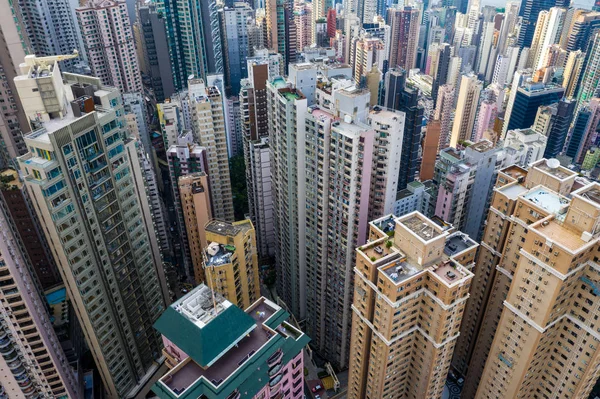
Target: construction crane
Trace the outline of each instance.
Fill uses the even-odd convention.
[[[62,61],[72,59],[79,57],[79,52],[75,49],[72,54],[60,55],[49,56],[43,57],[38,57],[34,55],[29,55],[25,56],[25,64],[30,67],[39,66],[43,68],[49,67],[48,65],[58,61]]]

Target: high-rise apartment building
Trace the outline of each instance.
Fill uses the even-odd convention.
[[[600,71],[600,33],[596,33],[596,35],[590,40],[589,49],[586,54],[585,69],[581,79],[577,94],[578,101],[582,102],[589,101],[591,98],[596,96],[596,92],[600,78],[597,76]]]
[[[576,90],[578,86],[580,78],[583,68],[585,58],[585,54],[580,50],[576,50],[569,53],[566,63],[563,76],[563,81],[562,85],[565,89],[565,97],[569,98],[573,98],[576,94]]]
[[[252,193],[252,198],[248,197],[251,204],[250,212],[253,223],[257,223],[259,227],[255,227],[258,252],[261,257],[275,256],[275,248],[276,242],[274,230],[274,216],[272,192],[272,176],[268,136],[263,138],[250,142],[248,152],[249,157],[247,163],[250,168],[246,173],[252,177],[247,181],[248,189],[248,193]]]
[[[166,21],[174,84],[176,91],[183,90],[187,87],[188,79],[192,75],[196,78],[206,79],[209,73],[224,73],[221,32],[217,9],[217,4],[215,0],[164,0],[164,17]]]
[[[141,195],[144,186],[137,157],[136,142],[126,137],[123,108],[119,90],[103,85],[99,78],[60,73],[57,63],[38,62],[35,56],[27,57],[15,82],[27,115],[32,119],[33,132],[24,137],[29,151],[18,159],[28,192],[60,272],[99,371],[108,397],[125,398],[135,396],[147,377],[157,369],[161,361],[161,341],[152,324],[163,310],[167,299],[163,296],[162,261],[156,258],[156,235],[148,229],[152,223],[146,210],[147,198]],[[43,91],[32,91],[31,87],[41,87]]]
[[[73,2],[69,0],[20,0],[13,2],[14,6],[18,6],[25,31],[21,33],[27,36],[33,54],[39,56],[51,56],[59,54],[71,54],[75,50],[79,52],[79,58],[61,61],[59,65],[62,71],[82,73],[85,69],[87,57],[84,51],[84,46],[73,8]]]
[[[551,45],[559,43],[567,11],[563,8],[553,7],[546,11],[544,10],[539,13],[530,49],[529,55],[528,66],[536,70],[543,68],[547,65],[548,49]]]
[[[566,197],[572,189],[578,174],[544,159],[531,164],[529,171],[516,166],[510,166],[500,171],[494,192],[481,246],[474,270],[475,277],[471,289],[471,298],[467,305],[457,349],[453,364],[456,370],[466,376],[463,394],[469,397],[475,397],[481,378],[501,316],[503,305],[515,276],[514,272],[521,258],[528,259],[520,249],[526,243],[519,236],[527,233],[531,223],[544,218],[555,212],[561,212],[569,205]]]
[[[274,208],[274,228],[276,240],[275,255],[278,269],[277,278],[277,290],[280,296],[297,319],[302,319],[306,317],[305,292],[304,288],[306,284],[305,265],[301,262],[299,252],[302,247],[299,236],[299,207],[298,202],[300,178],[298,171],[299,162],[296,150],[297,146],[291,146],[297,131],[303,131],[307,106],[305,97],[293,88],[286,87],[285,83],[282,78],[276,78],[266,83],[266,88],[268,119],[272,123],[268,123],[271,170],[272,193]]]
[[[208,178],[205,172],[196,172],[180,176],[177,182],[180,195],[181,208],[185,225],[187,242],[189,249],[193,270],[194,281],[198,283],[205,281],[204,264],[203,252],[207,245],[205,227],[208,222],[212,220],[212,207],[209,189]]]
[[[316,21],[313,18],[313,7],[312,3],[302,2],[294,2],[294,16],[296,32],[296,47],[298,51],[302,51],[313,43],[313,29]],[[329,18],[328,20],[328,29],[329,27]]]
[[[247,78],[248,74],[247,69],[247,59],[253,51],[250,46],[248,35],[248,25],[254,24],[254,11],[247,3],[237,2],[231,7],[226,7],[219,11],[219,16],[221,20],[221,32],[223,42],[224,70],[226,85],[226,92],[228,96],[239,94],[241,80]]]
[[[161,399],[190,399],[209,395],[221,398],[236,399],[244,397],[255,399],[266,398],[302,399],[304,389],[304,373],[303,348],[311,339],[288,321],[289,314],[279,306],[263,297],[243,311],[217,293],[212,292],[210,288],[202,284],[168,308],[154,326],[162,333],[165,346],[164,352],[170,371],[154,385],[153,389]],[[191,335],[196,339],[190,340]]]
[[[406,7],[402,8],[387,8],[387,22],[390,26],[391,30],[389,60],[389,64],[390,68],[401,68],[407,70],[414,69],[415,65],[419,36],[420,14],[418,9],[411,7]]]
[[[207,244],[205,248],[205,260],[204,269],[206,284],[234,304],[243,309],[256,302],[260,296],[260,286],[255,231],[251,221],[247,220],[230,223],[217,220],[213,220],[204,225],[204,233]]]
[[[448,147],[451,134],[454,111],[455,88],[449,85],[443,85],[439,88],[434,115],[434,119],[440,122],[439,147],[440,150]]]
[[[135,34],[139,65],[143,84],[150,88],[154,96],[154,100],[159,103],[170,97],[175,91],[175,87],[169,52],[169,43],[166,23],[162,9],[156,2],[146,2],[144,5],[138,4],[136,12],[137,16],[133,29]]]
[[[100,78],[103,85],[114,86],[122,92],[142,92],[142,84],[132,30],[129,22],[125,0],[89,0],[76,9],[77,18],[83,40],[85,50],[93,76]]]
[[[399,69],[392,69],[387,72],[385,82],[385,103],[386,108],[402,111],[405,115],[400,172],[398,183],[398,190],[406,188],[407,184],[415,180],[416,174],[420,168],[419,155],[419,148],[421,136],[422,124],[424,109],[419,103],[419,92],[417,88],[409,85],[406,82],[407,72]]]
[[[0,173],[0,201],[7,215],[14,225],[15,232],[23,246],[22,249],[28,258],[36,278],[39,283],[40,287],[44,290],[60,284],[61,280],[56,264],[44,236],[42,234],[42,227],[36,217],[26,190],[22,183],[19,180],[18,173],[12,169],[6,169]]]
[[[449,145],[456,148],[457,145],[466,140],[470,140],[474,130],[479,102],[479,98],[481,93],[483,84],[475,75],[471,74],[462,76],[451,135]]]
[[[399,164],[394,164],[400,157],[404,117],[403,113],[375,107],[369,114],[356,108],[367,106],[370,94],[367,90],[357,89],[349,80],[323,81],[318,84],[315,105],[306,108],[306,99],[295,87],[279,78],[268,83],[270,120],[277,121],[270,129],[271,160],[278,282],[278,294],[303,323],[319,352],[343,368],[348,358],[350,318],[349,309],[353,286],[350,275],[354,260],[352,246],[366,241],[366,220],[370,212],[376,215],[393,208],[399,175]]]
[[[13,80],[17,75],[18,65],[29,51],[28,37],[24,34],[25,29],[22,23],[22,18],[17,4],[7,2],[0,5],[0,102],[5,105],[0,109],[0,165],[7,167],[11,159],[24,154],[27,150],[23,140],[22,134],[30,131],[27,119],[23,110],[19,97],[13,94],[17,92]]]
[[[372,221],[369,225],[369,243],[356,249],[355,288],[353,305],[352,338],[348,391],[348,398],[414,398],[441,397],[455,346],[473,275],[470,271],[478,245],[461,232],[451,233],[417,211],[398,218],[391,215]]]
[[[18,228],[7,209],[8,204],[3,197],[0,201],[0,356],[0,396],[8,398],[61,397],[78,398],[82,393],[72,368],[68,363],[64,353],[50,324],[50,318],[36,276],[31,274],[32,266],[29,261],[27,253],[21,250],[24,243],[17,233]],[[13,185],[20,186],[18,176],[14,176]]]
[[[207,167],[207,152],[205,148],[193,143],[191,136],[191,132],[187,131],[184,135],[179,137],[179,144],[171,146],[166,153],[173,194],[173,202],[175,213],[177,217],[177,225],[182,253],[180,254],[182,258],[183,266],[182,274],[186,275],[190,281],[197,273],[199,259],[196,255],[196,262],[191,251],[197,243],[192,243],[188,235],[189,229],[187,225],[190,209],[183,209],[190,206],[180,198],[183,193],[178,185],[181,177],[192,175],[202,172],[206,173]],[[210,184],[206,188],[210,195]]]
[[[548,10],[552,7],[557,6],[557,7],[568,6],[563,0],[525,0],[521,5],[519,11],[519,15],[522,19],[521,26],[519,30],[519,35],[517,43],[522,50],[524,47],[531,48],[536,26],[536,22],[541,11],[544,10]]]
[[[553,161],[543,160],[530,168],[524,183],[517,181],[505,186],[504,190],[520,190],[511,218],[510,235],[498,267],[509,276],[502,305],[494,311],[501,314],[477,392],[477,397],[530,397],[545,395],[551,397],[587,398],[600,373],[597,365],[600,357],[596,324],[598,285],[598,269],[594,259],[598,237],[594,228],[600,214],[600,186],[596,183],[577,182],[573,174],[567,173]]]
[[[240,93],[240,103],[242,122],[242,137],[246,170],[246,183],[250,217],[255,228],[258,249],[260,257],[274,256],[275,248],[273,218],[273,204],[271,182],[271,166],[268,138],[267,81],[282,75],[282,55],[265,50],[260,52],[257,56],[248,59],[249,78],[243,81]]]
[[[516,88],[515,96],[510,95],[504,119],[503,131],[504,135],[508,130],[530,128],[534,123],[539,107],[543,105],[548,105],[556,103],[562,98],[564,91],[563,87],[551,84],[545,85],[542,83],[532,83],[530,82],[521,87]],[[514,90],[517,82],[513,82],[513,88]]]
[[[384,62],[387,58],[384,43],[378,38],[363,37],[354,42],[351,54],[355,81],[356,85],[360,85],[363,80],[366,80],[367,75],[375,65],[377,66],[380,71],[383,70]]]
[[[207,86],[201,79],[191,79],[189,83],[189,91],[192,126],[195,141],[206,148],[207,166],[206,172],[209,176],[210,188],[213,198],[213,216],[217,219],[227,221],[234,221],[233,202],[229,169],[229,160],[227,146],[227,135],[225,127],[225,117],[223,108],[222,95],[216,86]]]

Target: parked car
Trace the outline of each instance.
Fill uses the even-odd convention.
[[[315,393],[324,388],[319,384],[317,385],[316,386],[312,388],[312,392]]]

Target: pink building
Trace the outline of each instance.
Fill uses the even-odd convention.
[[[126,3],[124,0],[90,0],[76,9],[76,13],[89,63],[93,76],[100,78],[104,85],[117,87],[121,92],[142,92],[142,86],[141,77],[136,54],[133,35],[128,15]]]
[[[496,102],[491,99],[485,99],[480,105],[473,141],[478,142],[482,139],[485,131],[492,128],[498,113]]]
[[[171,305],[155,323],[155,327],[163,336],[164,347],[163,351],[169,371],[154,385],[153,390],[160,398],[179,399],[206,397],[223,397],[229,399],[237,399],[243,396],[259,399],[299,399],[303,398],[304,378],[303,349],[310,340],[304,333],[286,321],[290,315],[279,306],[263,297],[243,311],[204,285],[200,285],[192,291]]]

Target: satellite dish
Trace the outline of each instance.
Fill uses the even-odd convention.
[[[554,158],[553,158],[546,161],[547,166],[551,169],[555,169],[559,167],[560,165],[560,161]]]

